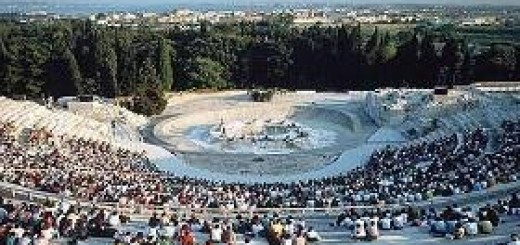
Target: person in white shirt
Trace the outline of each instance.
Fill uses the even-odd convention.
[[[316,242],[321,240],[321,238],[317,232],[312,228],[314,227],[309,227],[309,228],[306,234],[307,238],[307,241],[312,242]]]
[[[160,231],[162,237],[163,236],[169,238],[173,238],[175,236],[176,232],[176,226],[175,226],[171,223],[169,222],[165,224]]]
[[[58,208],[61,213],[67,213],[69,210],[71,206],[71,205],[68,201],[64,200],[62,200],[59,204],[59,208]]]
[[[155,240],[158,236],[158,228],[156,227],[150,227],[152,226],[148,227],[148,236],[154,238]]]
[[[366,233],[365,226],[364,222],[360,219],[359,218],[355,221],[354,230],[354,238],[357,239],[361,240],[366,238]]]
[[[41,232],[42,239],[43,238],[49,240],[51,240],[56,231],[51,227],[47,227],[46,229],[42,229]]]
[[[15,236],[15,238],[20,239],[22,238],[25,232],[25,230],[18,225],[15,225],[15,227],[11,229],[11,232],[13,232]]]
[[[367,232],[367,238],[370,240],[376,240],[379,238],[378,219],[377,217],[373,217],[369,220],[368,225],[366,230]]]
[[[210,240],[215,243],[220,243],[222,239],[222,233],[223,233],[222,229],[219,224],[217,224],[211,229],[210,234]]]
[[[295,227],[292,220],[288,220],[286,225],[285,226],[285,230],[286,232],[290,237],[293,236],[295,229]]]
[[[111,227],[117,228],[121,225],[121,221],[119,215],[118,216],[117,212],[113,212],[109,215],[108,222]]]

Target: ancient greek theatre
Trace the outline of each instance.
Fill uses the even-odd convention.
[[[338,174],[362,164],[375,149],[384,146],[384,142],[370,143],[366,141],[379,129],[365,112],[365,93],[328,93],[298,92],[275,96],[272,102],[252,102],[244,90],[211,94],[194,94],[176,95],[170,98],[168,107],[162,115],[153,120],[147,136],[148,140],[165,148],[154,147],[147,150],[153,152],[154,160],[161,169],[183,175],[214,180],[223,180],[237,182],[284,182],[311,179]],[[176,156],[172,161],[170,152]]]

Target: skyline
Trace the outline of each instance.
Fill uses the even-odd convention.
[[[69,0],[0,0],[0,13],[15,12],[27,12],[42,11],[61,14],[81,15],[106,12],[166,12],[176,9],[190,9],[198,11],[223,11],[230,10],[269,11],[277,9],[290,8],[306,8],[310,7],[315,8],[325,7],[383,5],[404,5],[408,4],[413,5],[422,4],[430,6],[439,5],[468,6],[468,7],[480,5],[494,7],[509,6],[508,10],[518,11],[520,4],[520,0],[471,0],[469,4],[467,0],[436,0],[432,3],[425,0],[149,0],[145,2],[130,0],[87,0],[83,1]]]
[[[30,4],[34,3],[41,4],[68,4],[83,5],[98,4],[121,5],[138,5],[142,6],[151,5],[199,5],[203,4],[212,5],[251,5],[260,4],[264,5],[291,4],[297,4],[301,5],[310,4],[346,4],[350,5],[379,4],[414,4],[437,5],[477,5],[512,6],[510,5],[520,6],[520,0],[436,0],[432,1],[424,0],[149,0],[145,3],[132,0],[86,0],[82,1],[72,0],[0,0],[0,4],[4,5],[15,4]]]

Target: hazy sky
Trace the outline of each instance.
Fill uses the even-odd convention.
[[[302,4],[309,3],[351,3],[352,1],[356,4],[372,4],[377,3],[382,4],[386,3],[390,4],[399,3],[411,3],[434,4],[447,4],[468,5],[481,4],[504,5],[516,5],[520,6],[520,0],[146,0],[142,1],[137,0],[0,0],[0,3],[4,3],[13,2],[22,3],[27,1],[40,2],[65,3],[76,3],[99,4],[136,4],[140,5],[153,4],[188,4],[193,3],[200,4],[198,3],[225,4],[248,4],[261,2],[262,3],[298,3]]]

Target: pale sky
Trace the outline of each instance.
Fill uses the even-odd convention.
[[[193,3],[198,4],[202,3],[215,4],[239,4],[264,3],[298,3],[302,4],[309,3],[345,3],[350,4],[352,1],[356,4],[393,4],[397,3],[406,4],[446,4],[469,5],[481,4],[502,5],[516,5],[520,6],[520,0],[147,0],[143,1],[129,0],[0,0],[0,3],[11,3],[36,2],[43,3],[47,2],[54,3],[71,3],[102,4],[136,4],[140,5],[153,4],[188,4]]]

